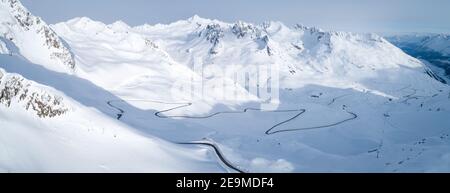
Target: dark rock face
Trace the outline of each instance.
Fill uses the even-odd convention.
[[[203,36],[207,38],[205,39],[210,42],[213,46],[210,49],[210,54],[217,54],[220,46],[220,40],[223,36],[224,38],[224,33],[220,25],[218,24],[212,23],[214,24],[208,24],[205,29],[200,32],[199,36]]]
[[[19,76],[15,76],[5,77],[5,75],[0,75],[0,104],[10,107],[12,103],[16,103],[23,104],[25,109],[34,111],[38,116],[42,118],[53,117],[59,116],[66,113],[68,110],[63,103],[62,97],[56,96],[46,92],[47,91],[40,90],[33,87],[32,83],[23,78]]]
[[[1,3],[5,3],[9,5],[9,12],[16,22],[10,23],[9,21],[1,24],[13,28],[19,27],[23,32],[28,33],[35,33],[39,38],[35,41],[43,41],[42,43],[44,47],[50,50],[50,58],[52,59],[59,60],[63,64],[71,69],[75,69],[75,61],[73,56],[69,49],[64,45],[62,41],[56,33],[43,21],[40,18],[33,15],[17,0],[2,0]],[[10,31],[6,31],[8,32],[4,32],[3,36],[8,39],[15,43],[18,41],[16,35]]]
[[[29,110],[30,108],[36,112],[39,117],[52,117],[59,116],[67,112],[67,108],[58,108],[60,107],[57,107],[62,105],[62,98],[50,95],[51,94],[44,94],[42,95],[37,93],[33,93],[29,99],[26,106],[26,109]]]
[[[247,35],[254,36],[254,35],[258,36],[257,34],[259,30],[255,27],[253,25],[242,22],[238,22],[234,24],[232,28],[232,33],[236,35],[237,38],[243,38],[247,36]],[[254,38],[253,36],[252,38]]]
[[[2,103],[6,105],[8,107],[10,107],[13,97],[14,98],[19,95],[19,91],[21,91],[24,86],[23,87],[22,81],[17,77],[13,77],[9,80],[6,80],[0,91],[0,103]],[[27,95],[25,94],[29,91],[26,89],[22,90],[24,91],[23,95]],[[22,96],[20,96],[20,98],[25,98]]]
[[[219,24],[209,24],[204,31],[205,36],[207,40],[211,43],[215,45],[219,43],[220,39],[224,36],[223,30],[221,28]]]

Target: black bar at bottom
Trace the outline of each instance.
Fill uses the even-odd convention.
[[[46,190],[55,190],[64,192],[68,191],[83,192],[97,190],[103,191],[110,190],[128,192],[160,192],[161,190],[165,192],[293,192],[304,192],[299,190],[312,189],[318,192],[325,190],[347,190],[363,186],[371,189],[383,191],[394,186],[414,189],[420,187],[424,188],[441,186],[449,181],[450,174],[364,174],[360,173],[352,174],[339,174],[335,173],[331,174],[209,174],[193,173],[185,174],[177,173],[169,174],[165,173],[143,174],[53,174],[46,173],[41,174],[0,174],[0,184],[3,189],[8,189],[19,190],[23,188],[29,188],[35,191],[39,189]]]

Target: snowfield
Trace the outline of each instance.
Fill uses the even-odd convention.
[[[26,9],[16,0],[2,0],[0,5],[2,17],[0,29],[15,37],[2,36],[0,40],[0,148],[0,171],[9,172],[257,172],[450,172],[450,87],[439,80],[434,70],[420,60],[408,55],[385,39],[375,34],[358,34],[343,32],[329,32],[316,28],[299,25],[289,27],[279,22],[253,24],[244,22],[228,23],[196,16],[169,24],[130,26],[121,21],[106,24],[83,17],[48,26],[40,19],[40,26],[52,33],[43,35],[37,30],[19,31],[20,26],[11,14]],[[46,103],[34,102],[36,109],[26,107],[32,92],[37,92]],[[13,76],[24,82],[19,90],[7,89],[6,84]],[[38,41],[48,36],[61,43],[56,50]],[[198,92],[174,89],[175,85],[187,85]],[[264,75],[260,70],[268,68],[277,74]],[[53,52],[67,53],[66,57],[51,57]],[[35,111],[48,112],[55,116],[43,117]],[[240,83],[238,75],[243,69],[247,72]],[[53,109],[64,109],[59,113],[51,113]],[[268,101],[274,108],[265,108]],[[8,99],[11,105],[1,102]],[[39,18],[31,15],[32,20]],[[21,99],[22,92],[27,94]]]
[[[16,74],[12,74],[1,70],[0,87],[1,91],[0,118],[2,133],[0,140],[1,149],[0,154],[0,167],[2,172],[178,172],[182,171],[187,172],[205,171],[214,172],[225,171],[206,150],[184,147],[167,142],[142,133],[94,109],[78,102],[69,96],[52,88],[26,79]],[[65,110],[62,114],[51,118],[38,116],[33,110],[27,110],[27,104],[20,102],[19,96],[13,98],[10,106],[3,102],[5,94],[5,82],[16,77],[29,85],[26,90],[43,95],[57,96],[63,100]],[[19,59],[14,59],[10,56],[1,56],[2,65],[8,66],[12,63],[16,66],[38,66]],[[24,74],[29,77],[41,76],[44,72],[37,72],[32,69],[28,68]],[[59,81],[66,81],[62,77]],[[55,108],[52,102],[50,107]],[[54,79],[49,81],[58,82]],[[89,89],[85,84],[84,88]]]

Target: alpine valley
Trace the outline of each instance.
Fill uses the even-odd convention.
[[[287,26],[279,22],[249,23],[241,21],[230,23],[195,16],[168,24],[130,26],[121,21],[107,24],[84,17],[49,25],[41,18],[32,14],[17,0],[0,0],[0,172],[450,172],[450,88],[446,76],[426,61],[414,58],[377,34],[362,34],[328,31],[302,25]],[[237,81],[233,74],[243,68],[252,67],[263,68],[272,65],[279,66],[277,77],[265,77],[256,72],[246,74],[247,83],[257,79],[269,83],[277,82],[276,87],[269,88],[273,94],[277,88],[277,100],[272,100],[276,108],[268,110],[260,107],[268,101],[260,96],[265,85],[251,86]],[[188,92],[173,92],[174,83],[188,83],[200,77],[202,81],[193,85],[203,89],[201,98]],[[195,70],[198,63],[209,72]],[[219,85],[227,85],[220,90],[211,85]],[[230,69],[232,73],[218,73]]]

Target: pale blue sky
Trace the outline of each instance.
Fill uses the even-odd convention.
[[[240,20],[258,23],[269,20],[281,21],[289,26],[299,23],[311,26],[315,26],[329,30],[338,30],[360,32],[429,32],[450,33],[450,0],[444,0],[313,0],[203,0],[22,0],[23,4],[36,15],[40,16],[50,23],[54,23],[67,20],[75,17],[86,16],[107,23],[111,23],[117,20],[122,20],[131,25],[166,23],[188,18],[195,14],[207,18],[217,19],[229,22]]]

